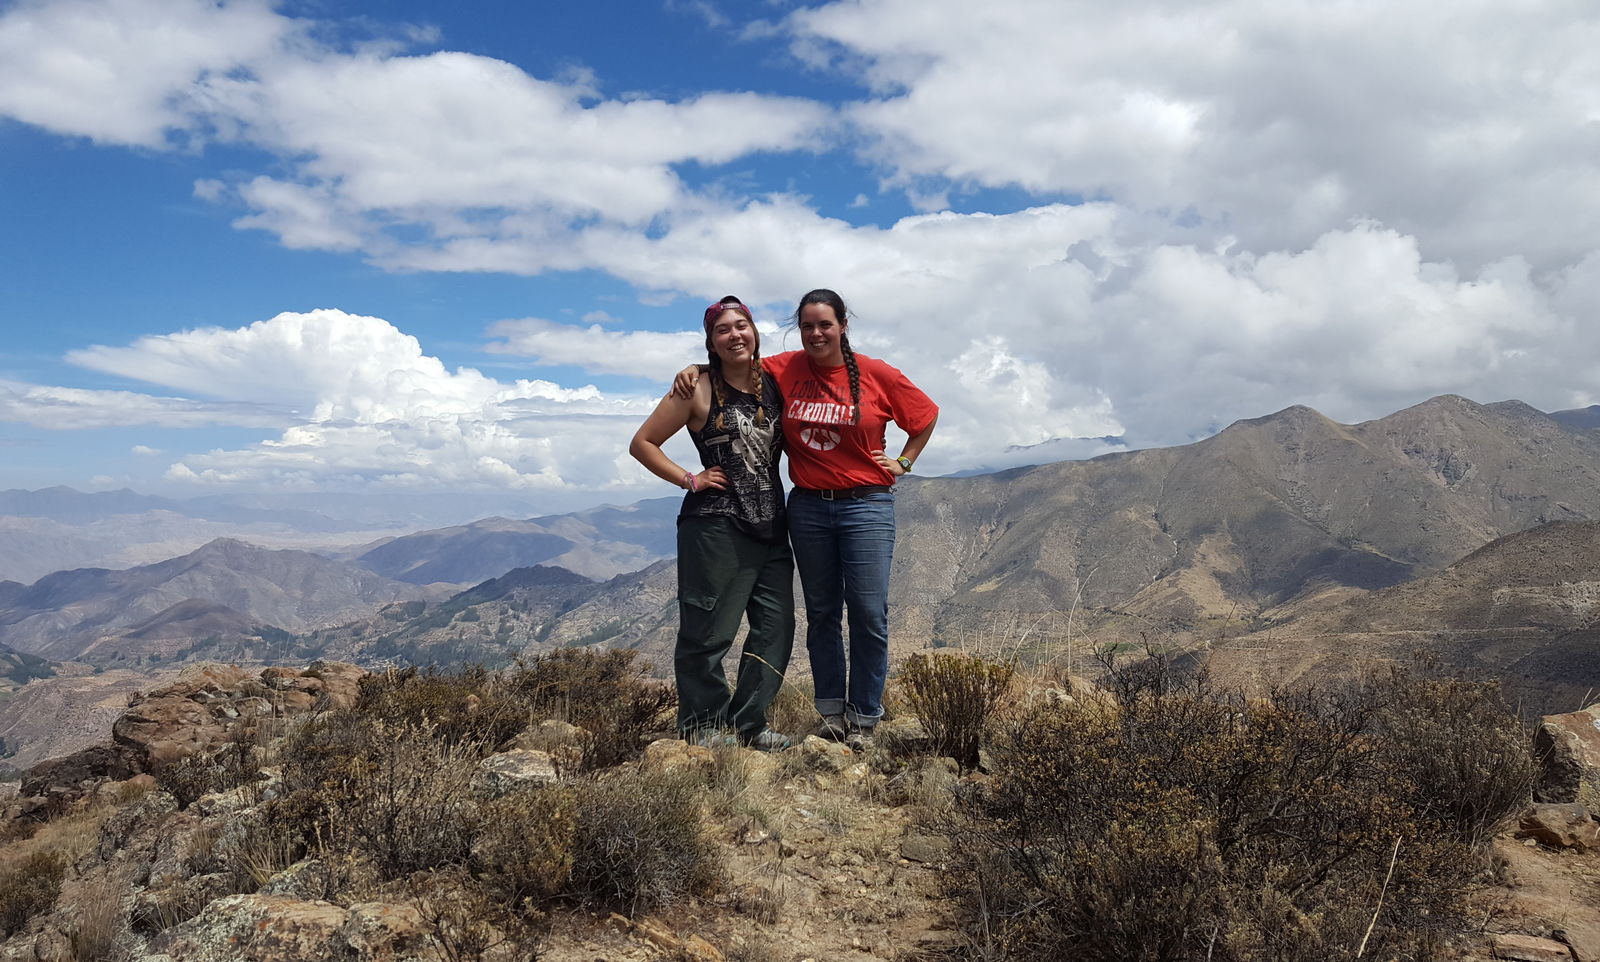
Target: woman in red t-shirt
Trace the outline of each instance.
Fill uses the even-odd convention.
[[[901,372],[881,360],[854,353],[848,341],[849,312],[839,294],[820,288],[802,297],[795,315],[804,350],[763,358],[763,368],[776,378],[784,399],[782,422],[793,487],[788,500],[789,537],[802,584],[808,620],[807,641],[823,735],[869,743],[882,711],[882,696],[888,668],[888,586],[895,533],[893,484],[909,470],[928,442],[937,419],[938,407]],[[885,429],[891,420],[910,436],[898,458],[887,455]],[[680,374],[679,391],[692,384],[696,369]],[[848,647],[842,629],[848,619]]]

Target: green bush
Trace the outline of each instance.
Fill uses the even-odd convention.
[[[1010,687],[1013,671],[1011,663],[996,663],[968,655],[937,652],[913,655],[901,668],[901,679],[912,707],[942,753],[950,756],[967,769],[978,767],[981,740],[991,715]]]
[[[36,852],[24,858],[0,873],[0,938],[7,938],[19,931],[33,917],[50,909],[58,897],[66,866],[64,860],[53,852]]]

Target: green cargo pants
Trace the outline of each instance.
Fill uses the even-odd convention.
[[[781,687],[792,648],[794,628],[793,559],[787,540],[768,545],[747,536],[726,518],[684,517],[678,521],[678,591],[680,618],[674,661],[679,700],[679,728],[685,735],[704,729],[732,727],[747,739],[765,728],[767,709]],[[750,625],[740,659],[735,686],[730,693],[722,665],[746,616]]]

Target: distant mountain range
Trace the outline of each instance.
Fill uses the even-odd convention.
[[[1600,405],[1592,405],[1584,408],[1560,411],[1551,413],[1551,418],[1570,427],[1581,430],[1592,430],[1600,428]]]
[[[1488,542],[1550,521],[1600,519],[1600,434],[1586,426],[1600,408],[1547,415],[1517,401],[1487,405],[1445,395],[1374,421],[1344,426],[1302,406],[1241,422],[1201,442],[959,478],[906,478],[898,492],[899,527],[890,602],[897,644],[1035,644],[1062,633],[1121,639],[1156,631],[1198,639],[1237,634],[1256,620],[1286,617],[1309,603],[1330,603],[1432,574]],[[333,559],[218,540],[178,558],[119,571],[88,569],[58,572],[30,585],[0,582],[0,644],[49,659],[125,663],[127,659],[218,656],[239,659],[264,650],[361,658],[507,658],[559,644],[606,643],[669,653],[675,620],[672,561],[677,498],[527,520],[490,519],[352,546]],[[88,495],[55,489],[3,494],[0,509],[87,519],[138,509],[166,510],[163,501],[127,492]],[[449,592],[434,582],[478,585],[431,606]],[[244,506],[242,519],[280,506]]]
[[[959,480],[933,479],[906,485],[897,504],[900,527],[890,599],[905,628],[931,638],[970,635],[993,610],[1046,614],[1077,606],[1083,614],[1189,626],[1264,612],[1300,596],[1387,587],[1437,570],[1490,540],[1549,521],[1600,518],[1600,435],[1572,429],[1518,401],[1484,405],[1446,395],[1378,420],[1342,426],[1303,406],[1236,423],[1210,439],[1179,447],[1116,454]]]
[[[970,478],[908,479],[898,493],[899,532],[891,592],[896,646],[955,645],[1029,648],[1076,631],[1081,646],[1153,635],[1195,641],[1238,634],[1250,624],[1284,616],[1310,603],[1333,603],[1429,575],[1496,538],[1558,520],[1600,518],[1600,435],[1566,425],[1519,402],[1484,405],[1448,395],[1375,421],[1342,426],[1303,406],[1235,424],[1212,438],[1186,446],[1109,455]],[[306,637],[308,650],[331,644],[344,657],[505,658],[557,644],[600,643],[646,649],[659,664],[669,658],[676,618],[671,561],[589,586],[528,579],[514,592],[483,585],[427,612],[395,613]]]
[[[463,525],[385,539],[342,554],[357,564],[390,578],[420,584],[437,582],[474,583],[499,576],[515,568],[537,565],[559,566],[594,578],[607,578],[620,573],[637,570],[676,553],[676,519],[681,498],[662,498],[642,501],[626,507],[605,506],[569,514],[521,521],[495,517]]]
[[[1084,664],[1095,646],[1154,638],[1201,653],[1221,676],[1254,681],[1325,677],[1364,658],[1395,658],[1421,645],[1456,667],[1502,677],[1525,704],[1555,705],[1600,685],[1589,598],[1600,593],[1600,451],[1600,407],[1547,415],[1516,401],[1484,404],[1446,395],[1377,420],[1346,426],[1303,406],[1240,422],[1201,442],[959,478],[907,478],[900,487],[890,615],[897,654],[934,645],[1051,654],[1062,644]],[[158,564],[57,572],[30,585],[0,581],[0,642],[35,660],[16,664],[18,674],[47,673],[71,659],[107,666],[169,664],[175,659],[302,660],[328,656],[368,662],[505,661],[558,646],[595,644],[636,648],[666,671],[676,629],[674,538],[677,498],[521,521],[493,518],[350,546],[326,556],[220,540]],[[131,491],[80,497],[58,492],[7,493],[9,510],[89,519],[79,527],[106,524],[96,513],[159,507]],[[49,680],[51,690],[100,690]],[[0,556],[11,538],[0,526]]]
[[[274,495],[222,495],[188,499],[160,498],[125,490],[89,493],[58,487],[34,491],[0,490],[0,580],[31,582],[54,571],[83,567],[120,568],[163,560],[186,552],[218,537],[234,537],[271,547],[311,549],[341,548],[423,528],[458,523],[496,513],[528,516],[540,513],[534,502],[515,496],[472,494],[392,494],[358,495],[301,493]]]
[[[169,657],[202,641],[253,634],[265,640],[293,631],[351,619],[391,601],[442,597],[444,590],[393,581],[357,567],[300,551],[269,550],[231,539],[218,539],[192,552],[160,563],[121,570],[91,568],[57,572],[29,586],[0,582],[0,643],[18,651],[55,660],[128,661],[144,657]]]

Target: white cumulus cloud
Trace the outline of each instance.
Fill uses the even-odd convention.
[[[141,423],[181,426],[228,423],[279,428],[277,435],[250,447],[182,455],[168,471],[178,481],[312,486],[323,482],[411,487],[471,486],[560,490],[638,487],[646,476],[624,455],[628,440],[656,399],[603,393],[591,386],[567,388],[542,380],[499,381],[471,368],[450,369],[386,320],[327,309],[303,313],[286,313],[240,328],[205,328],[143,338],[124,347],[95,346],[70,353],[69,360],[86,368],[204,396],[202,401],[158,397],[131,392],[86,392],[55,388],[0,388],[0,416],[35,423],[76,421],[79,427]],[[280,411],[275,417],[226,418],[233,411]]]
[[[1600,57],[1600,8],[1557,0],[1529,0],[1510,7],[1496,0],[1462,0],[1448,4],[1364,0],[1205,0],[1176,4],[1160,0],[1023,0],[978,4],[955,0],[852,0],[803,9],[788,21],[801,53],[824,69],[854,74],[871,92],[847,111],[867,140],[866,153],[905,185],[942,184],[1020,187],[1038,194],[1077,194],[1180,215],[1190,210],[1258,251],[1303,247],[1354,218],[1373,218],[1420,239],[1431,257],[1485,263],[1514,249],[1542,267],[1569,263],[1591,250],[1600,228]]]

